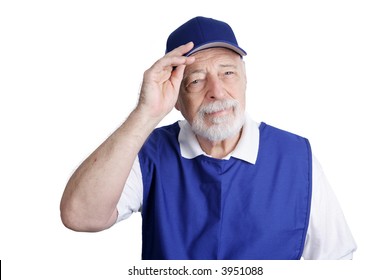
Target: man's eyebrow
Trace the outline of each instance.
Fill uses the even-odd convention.
[[[190,76],[190,75],[202,73],[206,73],[206,70],[202,69],[195,69],[190,71],[184,75],[183,80],[184,80]],[[239,67],[235,64],[230,64],[231,63],[227,64],[219,64],[217,67],[222,69],[227,68],[232,68],[236,69]]]
[[[220,64],[219,67],[222,68],[238,68],[236,64]]]
[[[185,74],[185,78],[186,77],[192,74],[202,73],[206,73],[206,70],[202,69],[196,69],[192,70]],[[216,66],[219,68],[235,68],[235,69],[239,67],[235,64],[220,64]]]
[[[187,72],[185,76],[188,76],[194,74],[201,73],[205,73],[206,71],[202,69],[195,69],[191,71],[188,72],[188,74]]]
[[[206,71],[202,69],[195,69],[191,71],[190,71],[183,76],[183,81],[186,81],[186,79],[189,79],[187,78],[194,74],[205,73]]]

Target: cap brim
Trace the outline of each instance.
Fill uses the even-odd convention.
[[[222,42],[218,41],[220,42],[210,42],[196,47],[186,54],[185,55],[185,56],[189,56],[199,51],[210,48],[215,48],[220,47],[230,49],[242,56],[246,56],[247,54],[244,50],[237,46],[230,43]]]

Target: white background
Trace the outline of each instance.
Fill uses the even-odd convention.
[[[65,228],[60,221],[59,204],[64,187],[71,174],[84,159],[121,124],[136,104],[143,73],[152,63],[164,54],[166,39],[170,32],[192,17],[201,15],[226,21],[233,27],[240,45],[247,51],[246,63],[248,79],[247,110],[253,118],[309,138],[315,155],[319,159],[338,198],[358,246],[352,263],[317,262],[292,263],[280,262],[254,262],[269,269],[262,279],[302,278],[315,279],[382,275],[387,273],[389,241],[388,203],[390,142],[389,130],[390,58],[390,11],[388,1],[368,0],[286,1],[210,1],[79,1],[0,1],[0,8],[0,255],[4,279],[131,279],[125,271],[134,265],[145,265],[140,259],[141,242],[140,213],[101,233],[75,233]],[[162,123],[169,124],[182,116],[173,111]],[[214,262],[189,262],[194,266],[221,265]],[[161,266],[174,263],[156,262]]]

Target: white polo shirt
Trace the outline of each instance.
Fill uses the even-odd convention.
[[[352,259],[353,253],[357,248],[356,244],[344,217],[342,210],[337,199],[328,182],[320,164],[317,159],[313,155],[312,166],[312,196],[310,217],[302,259]],[[140,211],[142,207],[143,191],[142,175],[138,158],[137,157],[127,180],[122,194],[117,206],[118,214],[117,222],[128,218],[132,213]],[[224,159],[228,160],[231,156],[255,165],[259,148],[259,141],[260,137],[259,124],[247,117],[243,129],[241,137],[235,149],[231,154],[227,155]],[[179,122],[180,130],[178,139],[179,141],[181,154],[184,158],[191,159],[201,155],[206,155],[200,146],[188,122],[184,120]]]

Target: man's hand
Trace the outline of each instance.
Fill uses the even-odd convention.
[[[182,55],[193,49],[193,43],[190,42],[171,51],[152,65],[152,67],[145,71],[137,110],[139,110],[146,114],[150,118],[155,119],[159,121],[167,115],[174,107],[178,98],[179,91],[185,67],[195,61],[195,57],[186,57]]]

